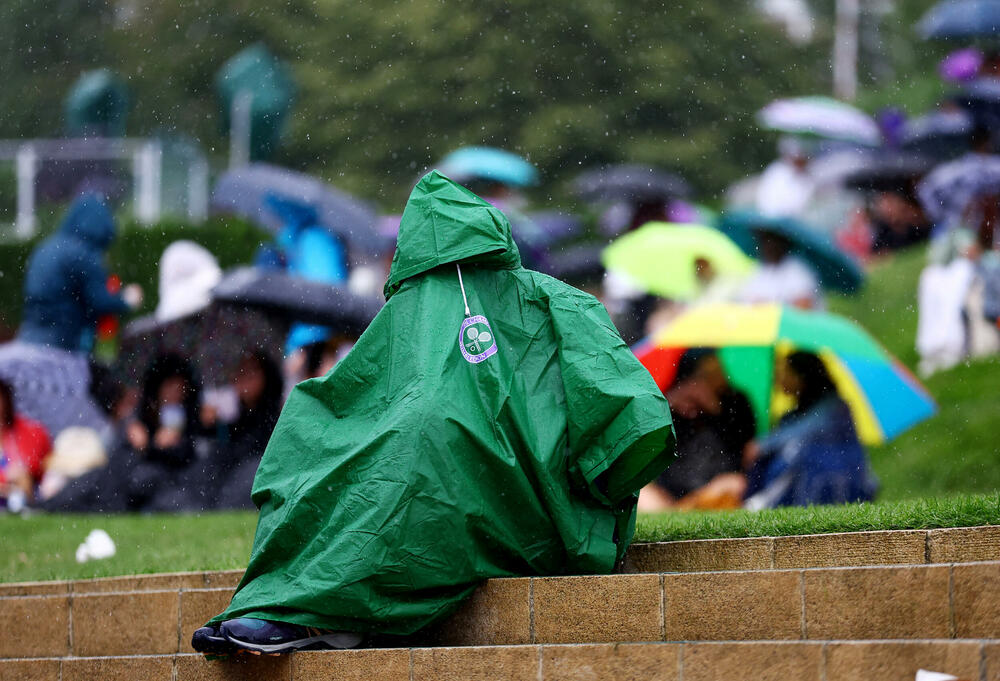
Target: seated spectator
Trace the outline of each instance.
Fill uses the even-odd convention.
[[[795,352],[779,365],[777,379],[782,391],[796,399],[797,406],[782,418],[774,430],[765,437],[748,445],[743,458],[748,469],[745,507],[751,509],[845,503],[873,500],[878,485],[870,471],[865,451],[858,438],[849,407],[840,397],[821,359],[812,353]]]
[[[640,498],[640,510],[653,511],[671,508],[737,508],[741,502],[743,489],[741,459],[744,448],[755,436],[756,424],[752,408],[746,396],[730,385],[715,350],[706,348],[688,349],[680,359],[673,387],[665,393],[671,409],[677,436],[678,458],[658,479],[643,489]],[[733,475],[739,477],[734,488],[728,478]]]
[[[748,303],[774,303],[787,304],[806,309],[823,307],[818,278],[812,268],[800,259],[791,254],[791,243],[782,235],[764,230],[756,230],[756,238],[758,243],[761,262],[760,266],[753,275],[744,282],[737,297],[740,301]]]
[[[46,463],[44,476],[38,486],[36,498],[42,501],[46,501],[57,495],[72,481],[94,471],[103,470],[109,463],[104,443],[95,429],[79,426],[65,428],[54,441],[52,453]]]
[[[164,355],[157,358],[145,373],[138,413],[121,426],[106,468],[88,473],[72,481],[60,492],[43,505],[49,511],[111,511],[174,510],[196,506],[188,497],[198,495],[186,485],[185,472],[197,458],[196,440],[201,434],[199,415],[200,385],[189,361],[175,355]]]
[[[931,224],[912,192],[906,193],[887,191],[879,194],[872,203],[870,211],[873,236],[872,251],[877,254],[887,254],[926,241],[930,236]]]
[[[206,494],[214,508],[253,508],[250,493],[257,468],[281,411],[283,396],[281,372],[275,361],[262,352],[245,354],[240,363],[234,385],[239,404],[239,415],[236,421],[226,426],[227,442],[219,446],[211,475],[204,476],[211,488]]]
[[[42,425],[16,412],[12,386],[0,379],[0,495],[11,510],[17,510],[32,499],[35,487],[42,477],[44,470],[44,463],[51,450],[49,435]]]

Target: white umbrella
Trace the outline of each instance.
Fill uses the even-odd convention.
[[[789,133],[813,135],[824,138],[854,142],[874,146],[881,142],[881,134],[874,119],[855,107],[828,97],[801,97],[797,98],[775,100],[758,113],[758,121],[766,128]]]

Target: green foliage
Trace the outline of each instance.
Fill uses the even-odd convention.
[[[4,45],[42,46],[46,67],[40,72],[36,58],[4,64],[8,101],[0,120],[0,136],[53,135],[58,99],[76,74],[95,65],[109,66],[126,78],[135,107],[129,119],[131,135],[165,131],[190,135],[219,155],[226,149],[211,80],[222,64],[238,50],[260,41],[289,61],[300,89],[284,149],[276,160],[313,171],[356,193],[399,207],[418,172],[450,150],[465,144],[493,144],[525,153],[540,167],[549,186],[556,186],[584,166],[607,161],[631,160],[659,164],[682,171],[705,193],[718,192],[726,183],[762,166],[773,154],[773,136],[760,134],[752,114],[775,96],[826,91],[829,79],[824,45],[795,48],[777,28],[764,24],[748,3],[656,2],[609,3],[602,0],[547,5],[528,0],[452,3],[418,0],[406,4],[245,0],[183,0],[167,3],[117,3],[114,11],[97,1],[85,20],[72,11],[56,11],[54,0],[0,9]],[[66,53],[48,54],[56,42],[67,43]],[[31,119],[41,107],[47,115]]]

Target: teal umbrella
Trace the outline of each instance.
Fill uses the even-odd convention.
[[[732,239],[745,253],[759,259],[756,234],[762,232],[777,234],[790,242],[792,246],[792,253],[809,263],[815,270],[824,288],[850,294],[856,291],[863,285],[864,275],[860,267],[851,257],[840,251],[830,239],[801,222],[791,218],[777,218],[767,217],[751,212],[730,212],[721,215],[717,228]]]
[[[251,159],[262,160],[268,158],[278,144],[294,99],[296,89],[294,81],[287,67],[264,46],[258,43],[240,52],[225,63],[216,76],[215,88],[220,99],[223,128],[228,130],[232,122],[230,118],[234,103],[244,97],[250,106]]]
[[[129,104],[127,88],[122,80],[113,72],[108,69],[99,69],[83,73],[70,89],[65,102],[65,112],[68,134],[75,136],[91,136],[118,137],[124,135]]]
[[[465,147],[448,154],[437,165],[437,169],[442,173],[463,184],[474,181],[491,181],[518,187],[532,186],[538,183],[538,173],[534,166],[518,155],[508,151],[491,147]]]

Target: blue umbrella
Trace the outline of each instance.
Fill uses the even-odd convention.
[[[752,257],[758,258],[756,232],[769,232],[783,237],[791,243],[793,254],[808,262],[815,270],[824,288],[851,294],[861,288],[864,278],[862,270],[853,259],[838,249],[826,236],[811,229],[803,223],[790,218],[772,218],[749,212],[732,212],[721,215],[717,228],[732,239],[744,252]]]
[[[308,205],[315,213],[317,221],[345,243],[353,262],[364,261],[369,256],[378,256],[389,246],[376,230],[376,214],[370,205],[310,175],[263,163],[254,163],[223,173],[214,187],[210,205],[214,213],[234,214],[277,233],[285,225],[285,218],[274,211],[267,203],[266,197],[273,196]]]
[[[920,34],[926,39],[947,39],[985,37],[1000,34],[1000,0],[944,0],[931,8],[918,23],[917,28]]]
[[[516,154],[492,147],[465,147],[448,154],[435,166],[439,171],[459,183],[480,180],[492,181],[517,187],[525,187],[537,184],[539,179],[538,173],[534,166]]]

